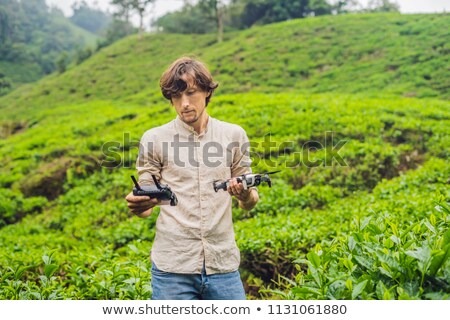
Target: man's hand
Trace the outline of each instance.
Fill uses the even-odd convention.
[[[128,203],[128,207],[133,214],[139,217],[144,218],[145,218],[151,215],[153,207],[161,203],[158,199],[154,198],[150,198],[147,196],[134,196],[132,192],[130,192],[125,198]]]
[[[230,195],[234,196],[238,199],[240,207],[245,210],[251,210],[255,206],[259,199],[259,196],[256,189],[249,189],[245,190],[242,183],[238,182],[236,178],[231,179],[227,190]]]
[[[229,183],[228,190],[227,188],[228,193],[232,196],[234,196],[240,201],[246,201],[250,195],[250,191],[249,189],[245,190],[243,184],[238,182],[236,178],[232,178]]]

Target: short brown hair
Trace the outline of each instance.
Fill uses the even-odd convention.
[[[214,82],[210,72],[204,63],[189,57],[181,57],[171,64],[169,68],[164,72],[160,80],[161,92],[166,99],[171,100],[173,95],[183,92],[187,87],[187,83],[180,78],[186,74],[191,77],[195,85],[202,90],[211,93],[206,99],[206,104],[207,106],[214,91],[218,87],[218,83]]]

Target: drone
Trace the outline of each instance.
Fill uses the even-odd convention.
[[[246,174],[236,177],[237,182],[243,184],[244,190],[246,190],[250,187],[259,186],[262,182],[266,182],[270,188],[272,184],[269,174],[275,174],[281,171],[275,171],[273,172],[267,172],[260,174]],[[226,191],[232,178],[225,181],[215,180],[213,182],[213,186],[216,193],[218,190],[222,190]]]

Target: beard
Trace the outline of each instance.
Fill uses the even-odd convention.
[[[199,113],[201,114],[195,115],[195,112],[196,111],[192,112],[194,115],[192,118],[185,118],[183,115],[183,121],[187,124],[192,124],[198,121],[202,116],[204,114],[205,108]],[[190,115],[188,116],[190,117]]]

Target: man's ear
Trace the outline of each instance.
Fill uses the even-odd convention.
[[[212,93],[212,92],[210,89],[207,93],[207,97],[210,97]]]

